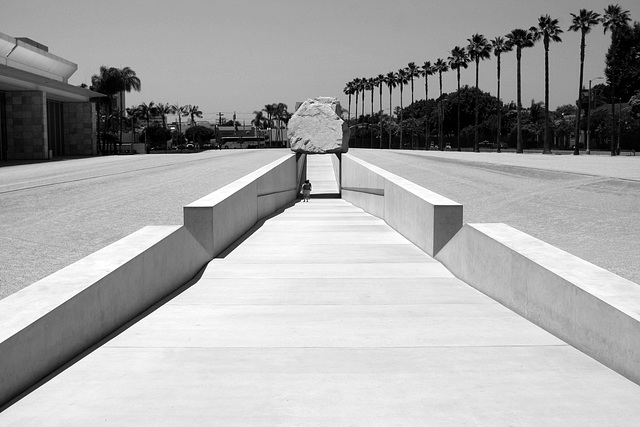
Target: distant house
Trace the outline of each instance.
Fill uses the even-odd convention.
[[[21,159],[47,159],[58,156],[82,156],[97,154],[95,107],[89,99],[105,96],[85,88],[70,85],[67,80],[78,69],[76,64],[48,52],[48,47],[27,38],[16,38],[0,33],[0,160]]]

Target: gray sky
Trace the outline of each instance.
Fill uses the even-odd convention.
[[[565,32],[562,43],[553,43],[550,50],[550,107],[575,102],[578,86],[580,34],[567,31],[572,14],[585,7],[601,14],[610,1],[586,0],[309,0],[173,0],[20,0],[0,0],[0,32],[16,37],[28,37],[48,46],[50,52],[78,64],[79,68],[69,81],[73,84],[88,83],[101,65],[133,68],[142,81],[142,92],[128,95],[127,106],[148,101],[199,105],[207,120],[214,120],[219,111],[229,119],[235,110],[239,120],[251,121],[252,112],[274,102],[285,102],[292,111],[296,102],[314,96],[337,96],[346,108],[348,99],[342,92],[346,83],[356,77],[371,77],[404,68],[410,60],[420,65],[426,60],[446,59],[452,47],[466,45],[473,34],[480,33],[491,39],[517,28],[536,26],[539,15],[548,14],[557,19]],[[523,51],[523,104],[544,100],[544,49],[541,43]],[[604,57],[611,38],[599,26],[587,35],[585,81],[603,75]],[[502,93],[505,103],[516,98],[516,53],[507,53],[502,60]],[[496,62],[494,56],[480,64],[480,88],[496,95]],[[620,0],[618,4],[630,11],[632,20],[640,20],[640,1]],[[443,74],[443,90],[448,93],[456,88],[455,71]],[[474,85],[474,65],[462,71],[462,84]],[[424,98],[424,79],[415,82],[415,99]],[[430,98],[436,94],[438,84],[435,76],[429,79]],[[409,87],[404,90],[404,105],[411,103]],[[383,108],[388,109],[388,92],[385,87]],[[400,103],[397,89],[394,94],[394,106]]]

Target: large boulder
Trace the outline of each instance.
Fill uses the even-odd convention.
[[[341,116],[342,112],[340,104],[336,97],[319,97],[312,99],[304,101],[290,119],[288,125],[288,133],[291,150],[297,153],[316,154],[347,152],[348,148],[349,132],[348,123],[342,120]]]

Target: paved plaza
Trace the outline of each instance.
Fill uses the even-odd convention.
[[[640,184],[640,156],[572,155],[559,155],[422,151],[389,151],[354,149],[349,152],[367,161],[464,205],[464,223],[487,223],[502,222],[632,281],[640,284]]]
[[[185,155],[157,155],[92,158],[0,167],[0,266],[0,299],[147,225],[181,224],[183,206],[288,153],[284,150],[228,150]],[[640,169],[640,156],[552,156],[537,154],[401,151],[351,149],[352,153],[370,162],[464,205],[464,222],[503,222],[635,282],[640,283]]]
[[[183,206],[200,198],[285,155],[286,150],[215,150],[196,154],[146,155],[97,157],[25,164],[14,162],[12,166],[0,166],[0,299],[148,225],[171,225],[183,223]]]
[[[640,417],[640,387],[607,368],[465,284],[379,219],[338,198],[312,198],[310,203],[298,202],[261,222],[237,244],[210,263],[197,280],[125,328],[1,413],[0,425],[83,425],[96,422],[123,425],[391,425],[633,425]],[[332,172],[322,156],[310,160],[310,178],[324,194],[334,191],[326,176]]]

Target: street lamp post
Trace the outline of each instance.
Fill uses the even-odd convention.
[[[588,97],[589,101],[588,108],[589,106],[587,117],[587,126],[586,147],[586,154],[590,154],[590,120],[592,103],[591,100],[591,95],[592,81],[600,79],[603,79],[603,77],[595,77],[597,78],[590,79],[589,82],[589,86]]]

